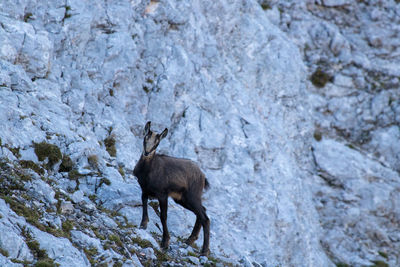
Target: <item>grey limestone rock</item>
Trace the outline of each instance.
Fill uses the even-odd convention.
[[[57,173],[57,166],[45,174],[46,178],[25,183],[29,194],[39,206],[46,202],[54,211],[60,195],[60,214],[42,217],[58,226],[66,217],[75,216],[80,224],[96,217],[94,224],[102,231],[117,231],[121,224],[139,225],[140,219],[140,187],[131,172],[142,152],[142,126],[150,119],[156,131],[169,127],[169,135],[160,145],[159,152],[196,161],[205,173],[212,187],[204,195],[204,204],[211,219],[211,251],[218,257],[228,257],[237,264],[243,258],[249,263],[260,262],[268,266],[329,266],[340,261],[362,266],[379,258],[379,248],[391,252],[398,244],[397,228],[389,222],[399,215],[392,209],[397,203],[398,140],[400,72],[398,66],[398,6],[392,0],[371,6],[368,1],[197,1],[102,1],[6,1],[0,2],[0,155],[14,161],[21,159],[38,162],[32,150],[34,144],[44,141],[55,145],[73,161],[73,173]],[[90,260],[72,244],[98,246],[100,241],[78,228],[72,234],[74,242],[48,234],[30,226],[34,236],[55,262],[64,265],[87,266]],[[171,202],[168,207],[171,241],[189,235],[195,219],[192,213]],[[159,219],[156,206],[150,210],[149,229],[126,233],[150,241],[153,252],[145,257],[154,258],[154,249],[158,249]],[[18,230],[10,227],[3,215],[0,224],[16,242],[3,245],[21,250],[20,258],[32,258]],[[316,88],[308,80],[318,68],[330,77],[322,87]],[[104,250],[108,262],[121,258],[123,253]],[[314,126],[320,133],[313,136],[323,141],[313,145],[314,153],[310,149]],[[28,225],[23,219],[13,214],[11,221]],[[398,264],[399,258],[389,254],[388,263]],[[112,218],[98,207],[119,213]],[[135,264],[140,260],[134,256],[126,265]],[[350,143],[357,151],[343,145],[344,141]]]

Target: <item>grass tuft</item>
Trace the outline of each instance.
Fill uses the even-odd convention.
[[[6,250],[2,248],[0,248],[0,254],[1,254],[6,257],[9,257],[9,252]]]
[[[322,70],[323,69],[318,68],[312,75],[311,77],[311,81],[315,87],[322,88],[329,82],[332,82],[333,78],[332,76]]]
[[[114,136],[112,135],[111,135],[105,139],[104,142],[106,149],[110,156],[115,157],[116,157],[117,152],[116,147],[116,141]]]
[[[34,149],[35,153],[40,161],[44,161],[47,157],[48,161],[47,167],[49,168],[49,169],[53,167],[54,163],[55,164],[62,159],[62,155],[60,149],[55,145],[44,142],[40,142],[42,143],[35,143],[34,145]]]
[[[34,162],[30,160],[20,160],[19,162],[22,168],[29,169],[30,169],[36,172],[37,174],[42,175],[44,174],[44,172],[43,168],[42,168]]]
[[[59,171],[62,172],[70,172],[73,168],[73,163],[71,159],[68,155],[63,155],[61,164],[59,168]]]

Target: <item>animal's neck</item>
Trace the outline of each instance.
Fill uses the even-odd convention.
[[[150,154],[146,155],[145,156],[145,152],[142,152],[141,159],[142,160],[146,162],[151,162],[153,158],[154,158],[156,153],[155,152],[156,151],[151,152]]]
[[[151,168],[152,162],[155,156],[155,153],[152,153],[146,156],[145,156],[143,152],[138,162],[135,167],[134,172],[135,176],[139,177],[137,178],[143,177],[149,172]]]

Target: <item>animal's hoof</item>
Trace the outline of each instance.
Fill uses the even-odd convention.
[[[202,249],[201,254],[199,255],[203,256],[208,257],[210,253],[210,250],[208,249]]]
[[[191,237],[190,237],[184,242],[188,245],[191,246],[194,242],[196,239]]]
[[[169,247],[169,240],[168,239],[166,240],[162,240],[161,244],[161,248],[166,249],[170,248]]]
[[[140,229],[146,229],[147,227],[147,222],[142,222],[140,225]]]

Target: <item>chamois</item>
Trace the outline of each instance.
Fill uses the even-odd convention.
[[[196,216],[196,221],[191,234],[185,242],[190,246],[198,237],[201,227],[203,227],[204,239],[201,255],[207,256],[209,252],[210,221],[206,213],[206,209],[202,206],[202,202],[201,198],[203,190],[208,188],[209,184],[203,173],[200,169],[193,161],[186,159],[172,157],[156,153],[156,149],[162,139],[166,137],[168,132],[167,128],[160,134],[150,131],[151,122],[147,121],[144,129],[143,152],[139,160],[134,169],[134,174],[137,178],[142,190],[142,201],[143,207],[140,227],[145,230],[149,221],[147,207],[147,202],[149,197],[158,199],[161,212],[160,217],[163,229],[161,248],[169,248],[169,235],[167,225],[167,219],[168,197],[171,196],[176,203],[193,212]]]

